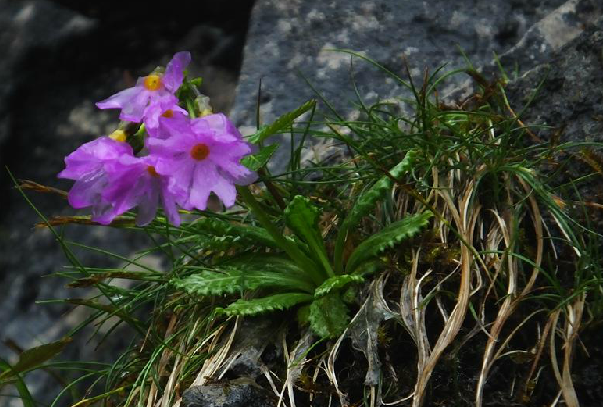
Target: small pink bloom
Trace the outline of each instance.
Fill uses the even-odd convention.
[[[172,106],[168,109],[163,109],[161,105],[157,105],[152,109],[157,109],[157,112],[154,111],[149,114],[149,118],[144,120],[146,130],[149,136],[163,139],[167,138],[174,128],[180,128],[183,126],[187,126],[189,121],[188,112],[178,106]]]
[[[240,159],[253,152],[252,146],[243,140],[242,136],[230,121],[222,114],[214,114],[191,120],[188,124],[176,125],[168,129],[170,137],[166,139],[148,138],[147,143],[150,153],[159,158],[156,168],[158,173],[169,177],[169,189],[177,196],[185,195],[178,202],[185,210],[195,208],[205,211],[210,193],[215,193],[226,206],[230,207],[235,203],[236,195],[235,185],[247,185],[257,180],[257,175],[241,164]]]
[[[95,105],[101,109],[121,109],[120,119],[133,122],[139,123],[143,120],[148,120],[154,124],[162,113],[168,109],[177,108],[178,100],[174,95],[183,82],[183,71],[190,62],[190,52],[178,52],[168,64],[164,74],[152,74],[138,79],[136,86],[124,90]]]
[[[155,167],[157,163],[157,157],[147,156],[139,158],[131,156],[123,156],[107,165],[107,171],[109,175],[109,186],[103,191],[102,198],[113,205],[113,213],[118,215],[137,207],[138,213],[136,220],[137,225],[142,226],[151,222],[155,217],[160,200],[170,223],[177,226],[180,224],[180,218],[176,204],[176,199],[183,199],[169,191],[167,178],[157,173]]]
[[[108,224],[116,215],[112,203],[103,198],[103,193],[109,185],[109,175],[107,171],[107,166],[125,156],[133,156],[132,148],[126,143],[115,141],[108,137],[102,137],[84,144],[65,158],[66,168],[60,173],[58,177],[77,181],[69,192],[68,198],[70,205],[77,209],[92,207],[92,219],[103,224]]]

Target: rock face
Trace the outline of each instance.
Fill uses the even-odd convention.
[[[170,8],[159,13],[151,7],[141,7],[137,4],[122,4],[118,12],[107,2],[30,0],[26,1],[0,1],[0,48],[3,52],[0,64],[0,357],[14,363],[18,355],[2,342],[12,342],[25,349],[59,339],[89,315],[82,310],[59,304],[36,304],[36,301],[63,298],[78,298],[92,295],[89,291],[65,288],[67,280],[47,275],[61,271],[68,263],[50,230],[32,228],[39,218],[12,185],[5,166],[17,177],[68,190],[71,183],[56,179],[56,174],[64,168],[63,157],[81,144],[113,131],[118,124],[117,111],[98,111],[93,104],[130,85],[136,78],[167,62],[176,51],[191,50],[193,58],[189,73],[204,76],[206,87],[202,90],[211,97],[216,110],[228,111],[233,98],[251,1],[242,2],[236,11],[224,12],[224,7],[201,5]],[[70,227],[65,230],[65,238],[91,247],[99,247],[125,257],[131,256],[135,250],[152,244],[142,233],[134,234],[107,227]],[[89,332],[79,334],[63,353],[63,360],[112,360],[132,337],[124,332],[110,336],[109,341],[96,350],[96,341],[88,342]],[[35,398],[48,406],[63,386],[43,371],[27,374],[27,383]],[[74,214],[65,201],[57,196],[28,193],[35,205],[46,216]],[[86,266],[117,267],[120,262],[97,253],[76,249],[79,260]],[[5,396],[13,387],[9,386],[1,390],[0,406],[21,406],[20,400]],[[151,268],[161,269],[161,259],[150,257]],[[78,376],[63,372],[63,379],[68,382]],[[66,396],[59,405],[71,404]]]
[[[394,80],[367,63],[355,58],[352,70],[349,55],[332,49],[349,49],[365,55],[405,79],[405,62],[415,80],[419,81],[425,69],[432,73],[445,63],[447,71],[466,65],[460,49],[476,67],[492,64],[493,53],[500,55],[513,50],[505,59],[506,67],[514,67],[515,63],[523,70],[531,68],[552,50],[556,49],[580,33],[586,24],[600,14],[600,2],[596,0],[460,1],[435,0],[427,2],[420,0],[337,1],[297,0],[284,3],[277,0],[258,0],[253,11],[233,114],[236,125],[248,127],[247,132],[254,130],[258,85],[262,82],[260,109],[263,122],[267,122],[317,96],[303,79],[302,74],[343,117],[351,117],[356,96],[353,84],[355,79],[360,95],[367,104],[383,99],[404,96],[402,89]],[[439,91],[444,95],[459,87],[463,76],[457,76]],[[279,160],[286,160],[288,148],[283,148]]]
[[[195,386],[190,388],[184,392],[182,402],[182,407],[273,407],[277,405],[273,395],[269,394],[266,390],[253,383],[249,383],[237,381],[224,384],[213,384],[201,386]]]
[[[594,143],[603,143],[603,17],[578,38],[551,56],[549,62],[532,69],[509,85],[507,92],[510,102],[518,111],[531,101],[522,118],[525,123],[530,123],[536,136],[552,144],[589,142]],[[584,146],[573,150],[574,154],[564,154],[557,159],[563,166],[562,171],[556,172],[556,184],[562,184],[577,180],[587,174],[595,173],[592,177],[575,185],[583,200],[598,202],[603,202],[603,189],[601,185],[603,156],[600,146]],[[603,217],[600,210],[589,211],[592,228],[600,233],[603,227]],[[544,81],[540,89],[535,93],[535,85]],[[567,193],[573,193],[573,187],[569,187]]]
[[[28,52],[37,47],[47,48],[58,45],[69,39],[87,34],[96,24],[96,22],[81,15],[55,6],[49,1],[34,1],[12,2],[8,1],[0,3],[0,24],[3,28],[0,34],[0,47],[3,51],[3,57],[0,63],[0,145],[7,140],[11,126],[10,107],[9,103],[10,97],[28,77],[20,65]]]

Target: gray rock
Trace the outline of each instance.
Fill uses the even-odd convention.
[[[487,77],[493,78],[502,76],[500,69],[503,68],[507,76],[510,80],[517,78],[538,65],[549,61],[554,52],[559,52],[563,47],[581,34],[585,28],[593,24],[603,14],[603,4],[597,0],[568,0],[529,28],[522,38],[515,45],[498,57],[498,62],[492,61],[485,65],[475,67]],[[475,92],[475,82],[468,78],[460,87],[454,90],[449,94],[444,94],[444,98],[448,100],[458,100],[468,96]]]
[[[557,51],[581,34],[586,26],[592,25],[602,15],[603,3],[597,0],[569,0],[533,25],[517,43],[500,57],[501,63],[510,74],[517,72],[522,73],[549,59],[552,53]]]
[[[253,382],[240,380],[219,384],[210,384],[202,386],[195,386],[188,389],[183,393],[182,404],[183,407],[275,407],[277,403],[274,396]]]
[[[46,0],[15,1],[0,1],[0,47],[3,51],[3,55],[0,61],[0,145],[7,139],[10,127],[9,103],[10,97],[27,77],[24,69],[20,66],[27,54],[32,48],[41,47],[56,46],[72,37],[82,35],[94,27],[95,22],[78,14],[57,6]]]
[[[394,80],[367,63],[355,58],[352,70],[349,55],[331,50],[336,48],[353,50],[369,57],[405,79],[406,61],[414,79],[420,82],[425,68],[432,72],[444,63],[449,70],[467,65],[459,49],[478,67],[490,64],[494,53],[501,55],[508,51],[522,38],[533,39],[536,31],[550,41],[553,48],[581,29],[582,20],[587,20],[601,10],[596,0],[582,1],[485,1],[409,0],[402,2],[394,0],[359,1],[341,0],[298,0],[284,3],[276,0],[258,0],[253,11],[233,113],[234,122],[250,133],[255,127],[256,97],[260,78],[262,82],[261,115],[265,123],[298,106],[308,99],[317,97],[300,75],[305,76],[344,118],[356,118],[353,103],[356,99],[352,78],[356,81],[360,95],[368,105],[378,100],[408,96]],[[536,39],[513,51],[529,69],[537,63],[523,60],[530,51],[522,51],[527,45],[543,44]],[[445,95],[462,85],[464,78],[458,75],[439,90]],[[288,155],[288,137],[280,140],[285,146],[275,157],[282,165],[276,165],[280,171]],[[563,18],[543,19],[561,5],[570,11],[557,14]],[[536,29],[529,28],[539,21],[549,21]],[[509,55],[509,65],[516,61]],[[561,21],[566,29],[558,29]],[[323,104],[322,110],[328,112]]]
[[[507,93],[510,103],[519,112],[531,101],[521,118],[523,122],[532,126],[532,131],[542,140],[556,145],[568,142],[582,142],[603,143],[603,17],[598,22],[576,39],[552,55],[550,61],[529,71],[508,86]],[[555,173],[555,183],[559,185],[578,179],[587,174],[594,173],[594,177],[584,180],[577,185],[581,198],[588,201],[603,202],[603,192],[600,167],[603,162],[602,143],[587,150],[574,149],[575,154],[564,154],[556,156],[556,161],[563,165],[563,170]],[[592,227],[599,232],[603,229],[603,219],[599,209],[589,211]],[[536,94],[536,86],[542,82],[542,85]],[[569,187],[566,192],[573,193],[573,188]],[[560,169],[551,166],[550,171]]]

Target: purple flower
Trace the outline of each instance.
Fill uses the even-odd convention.
[[[183,199],[183,193],[178,196],[169,191],[167,178],[158,174],[155,168],[157,164],[157,157],[147,156],[139,158],[125,155],[107,165],[107,171],[109,175],[109,185],[103,192],[102,196],[104,200],[112,204],[114,214],[118,215],[138,206],[138,214],[136,220],[137,225],[141,226],[149,224],[155,217],[160,200],[170,223],[177,226],[180,224],[180,218],[176,204],[176,199]]]
[[[209,194],[213,191],[228,208],[235,203],[236,193],[235,185],[246,185],[258,179],[256,174],[240,164],[241,157],[252,153],[252,146],[243,140],[241,135],[231,122],[222,114],[214,114],[167,128],[170,136],[166,139],[149,138],[147,142],[150,153],[159,157],[156,167],[157,173],[169,177],[169,190],[179,197],[184,194],[178,201],[179,205],[188,210],[195,208],[205,211]]]
[[[177,106],[169,109],[166,109],[157,113],[153,112],[148,120],[145,117],[145,128],[149,136],[164,139],[177,129],[187,126],[189,121],[188,116],[188,112]],[[161,109],[161,106],[157,106],[157,109]]]
[[[132,122],[140,123],[143,119],[148,120],[154,124],[162,113],[169,109],[177,108],[178,100],[174,95],[183,81],[183,71],[190,62],[191,57],[189,52],[178,52],[168,64],[164,74],[152,74],[138,79],[136,86],[124,90],[96,104],[99,109],[121,109],[120,119]]]
[[[111,202],[104,199],[103,194],[110,181],[107,166],[125,156],[132,157],[132,148],[126,143],[116,141],[108,137],[102,137],[84,144],[65,158],[66,168],[60,173],[58,177],[77,181],[69,192],[68,198],[70,205],[77,209],[92,207],[92,219],[103,224],[108,224],[117,215]]]

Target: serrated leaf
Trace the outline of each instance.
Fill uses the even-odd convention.
[[[311,203],[309,199],[300,195],[296,195],[285,209],[284,213],[287,224],[298,237],[309,243],[318,241],[322,242],[322,239],[318,225],[320,214],[319,209]]]
[[[267,231],[260,227],[249,225],[237,224],[216,218],[204,218],[196,221],[187,228],[188,232],[193,235],[204,234],[216,236],[228,236],[236,238],[242,243],[257,245],[262,245],[275,248],[279,248]]]
[[[245,156],[241,161],[241,164],[248,168],[249,170],[253,171],[257,171],[265,166],[280,145],[279,143],[274,143],[261,149],[257,154]]]
[[[172,284],[176,287],[184,290],[190,294],[203,295],[211,295],[232,294],[240,291],[241,287],[242,277],[241,273],[234,270],[228,273],[206,270],[199,273],[191,275],[183,279],[176,279],[172,280]]]
[[[261,127],[257,132],[249,137],[248,141],[253,144],[257,144],[263,141],[268,137],[278,133],[287,128],[290,127],[297,118],[306,112],[314,108],[316,104],[316,100],[310,100],[298,108],[281,116],[270,125]]]
[[[401,220],[391,224],[379,232],[369,237],[358,246],[351,255],[346,266],[346,271],[348,274],[353,273],[358,266],[374,257],[384,250],[391,248],[405,239],[412,237],[428,224],[429,220],[432,216],[431,212],[427,211],[420,214],[411,215]]]
[[[312,292],[312,285],[300,279],[295,275],[283,273],[268,272],[264,270],[254,270],[254,271],[234,269],[228,269],[219,271],[207,270],[203,270],[198,273],[193,274],[183,279],[176,279],[172,281],[173,285],[186,291],[190,294],[205,296],[206,295],[213,295],[232,294],[247,290],[255,290],[261,288],[272,288],[291,289],[303,291]]]
[[[342,334],[348,325],[350,320],[347,307],[338,294],[332,293],[313,301],[310,307],[310,312],[308,317],[311,327],[316,334],[323,338],[334,338]]]
[[[327,258],[326,250],[322,236],[318,226],[319,224],[320,211],[311,203],[309,199],[300,195],[296,195],[292,200],[284,211],[285,219],[287,224],[295,234],[299,238],[305,242],[309,246],[311,255],[322,264],[325,270],[331,270],[330,264]]]
[[[392,182],[391,178],[387,176],[383,176],[362,194],[358,198],[348,214],[347,215],[338,231],[337,242],[334,258],[340,271],[343,253],[343,247],[348,231],[354,227],[366,216],[373,212],[377,202],[383,199],[392,187]],[[415,150],[409,150],[406,154],[403,160],[391,169],[389,173],[391,177],[398,178],[411,169],[416,155]]]
[[[298,304],[311,301],[314,297],[310,294],[300,293],[284,293],[256,299],[248,300],[239,300],[229,305],[226,309],[220,311],[229,316],[250,316],[272,311],[288,309]]]
[[[271,272],[284,274],[311,282],[311,280],[298,265],[286,256],[277,254],[254,253],[239,256],[222,261],[217,263],[217,267],[234,268],[248,272]]]
[[[392,182],[391,178],[387,176],[383,176],[371,187],[359,196],[355,204],[345,219],[344,223],[348,229],[354,227],[365,216],[371,213],[374,209],[376,203],[384,198],[387,192],[391,190],[392,186]],[[398,178],[405,173],[409,171],[412,167],[416,153],[414,150],[408,151],[403,160],[390,170],[390,176],[394,178]]]
[[[328,279],[320,286],[315,290],[315,297],[321,297],[328,294],[332,291],[336,289],[341,288],[353,282],[358,283],[365,281],[363,277],[359,275],[348,275],[344,275],[334,276]]]
[[[6,380],[8,378],[30,370],[36,368],[60,353],[64,349],[66,345],[73,341],[71,337],[65,337],[58,341],[41,345],[37,347],[26,350],[20,354],[19,358],[16,364],[1,374],[0,375],[0,381]]]

